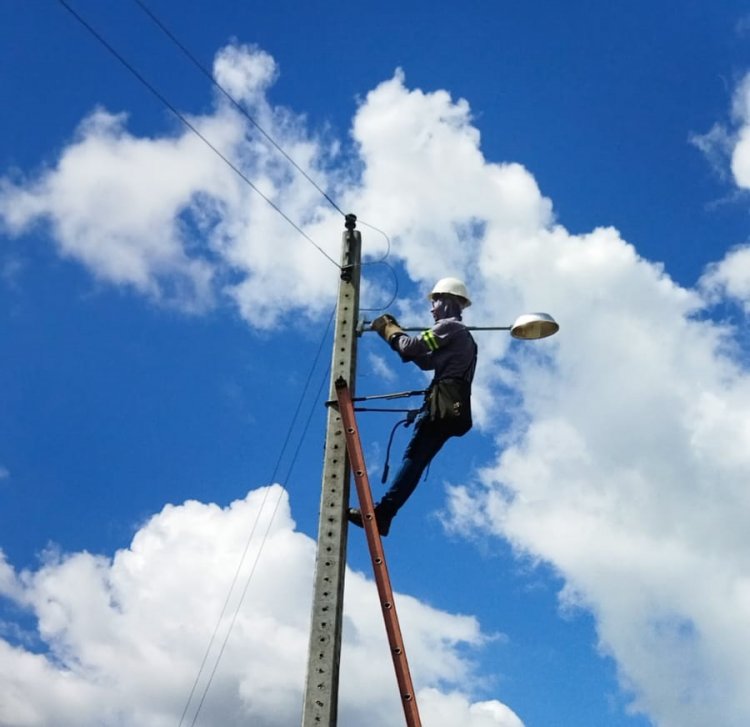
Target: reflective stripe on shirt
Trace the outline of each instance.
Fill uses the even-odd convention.
[[[431,351],[436,351],[439,347],[439,343],[437,338],[432,330],[428,329],[421,334],[421,338]]]

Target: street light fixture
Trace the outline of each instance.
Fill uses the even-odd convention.
[[[470,331],[481,331],[502,330],[509,331],[512,337],[522,340],[534,340],[548,337],[556,333],[559,329],[559,325],[550,314],[539,312],[519,315],[511,326],[465,326]],[[403,331],[422,331],[425,327],[402,327]],[[370,330],[368,322],[361,321],[359,331]]]
[[[510,328],[511,336],[518,339],[529,340],[544,338],[555,334],[559,329],[559,325],[552,316],[546,313],[536,313],[524,314],[518,317]]]

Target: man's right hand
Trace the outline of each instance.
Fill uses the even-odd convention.
[[[403,334],[404,332],[394,317],[389,314],[384,314],[373,321],[371,325],[371,329],[377,332],[386,342],[390,342],[391,338],[397,334]]]

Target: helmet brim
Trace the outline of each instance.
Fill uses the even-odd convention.
[[[426,296],[428,300],[433,301],[440,296],[448,296],[458,300],[463,310],[471,305],[471,301],[467,298],[463,296],[457,295],[452,293],[442,292],[431,292]]]

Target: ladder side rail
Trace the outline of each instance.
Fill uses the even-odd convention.
[[[373,566],[374,574],[400,694],[407,727],[422,727],[399,622],[381,538],[377,527],[371,491],[352,401],[347,383],[342,377],[336,381],[336,391],[341,418],[345,431],[347,449],[360,504],[368,547]]]

